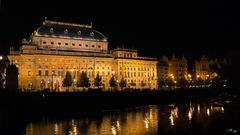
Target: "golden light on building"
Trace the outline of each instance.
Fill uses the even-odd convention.
[[[116,80],[125,79],[127,83],[127,87],[140,89],[144,86],[140,85],[142,81],[149,84],[151,89],[157,89],[157,58],[143,57],[138,56],[138,51],[133,49],[117,48],[112,50],[108,50],[108,40],[102,33],[92,28],[92,25],[87,25],[68,23],[45,20],[42,26],[33,32],[29,40],[23,39],[20,51],[15,51],[11,46],[9,60],[18,66],[19,74],[19,88],[23,90],[36,91],[47,89],[55,89],[58,91],[66,91],[66,87],[61,86],[67,72],[70,71],[73,79],[78,79],[82,72],[86,72],[88,78],[89,78],[91,86],[89,87],[93,87],[93,81],[97,74],[101,75],[103,84],[102,89],[107,90],[110,88],[109,81],[113,74]],[[74,90],[83,90],[78,87]],[[54,86],[50,85],[54,83]]]

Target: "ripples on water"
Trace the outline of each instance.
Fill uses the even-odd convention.
[[[226,130],[232,130],[225,126],[225,108],[222,106],[212,106],[205,104],[197,104],[190,103],[186,104],[155,105],[143,106],[123,109],[117,110],[106,110],[93,115],[75,116],[73,118],[61,120],[51,120],[45,117],[42,121],[32,122],[27,124],[26,129],[25,135],[138,135],[175,134],[204,134],[227,133]]]

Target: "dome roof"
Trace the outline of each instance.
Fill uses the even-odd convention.
[[[79,24],[67,23],[52,21],[48,21],[48,20],[42,23],[44,24],[36,30],[35,35],[40,36],[52,36],[56,37],[73,38],[81,38],[93,40],[106,40],[106,38],[103,34],[98,31],[92,29],[92,25],[83,25]]]

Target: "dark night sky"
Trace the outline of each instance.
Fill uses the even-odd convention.
[[[16,1],[18,0],[1,0],[0,18],[0,30],[1,34],[0,41],[0,52],[6,52],[10,45],[19,46],[22,39],[39,27],[46,16],[51,20],[58,20],[77,23],[88,23],[93,22],[94,29],[98,30],[108,37],[110,44],[110,48],[121,46],[137,48],[142,55],[159,57],[164,54],[169,55],[174,52],[178,55],[184,53],[186,57],[191,58],[197,57],[203,54],[214,56],[223,56],[231,54],[232,51],[240,49],[235,45],[239,45],[238,36],[240,29],[240,21],[238,15],[240,9],[237,6],[237,4],[226,0],[210,0],[206,3],[187,1],[143,1],[133,2],[125,0],[108,2],[109,0],[82,1],[78,0],[57,1],[37,0],[30,1],[26,0]]]

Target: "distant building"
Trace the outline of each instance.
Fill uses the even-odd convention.
[[[182,58],[176,58],[174,54],[173,54],[171,59],[169,60],[168,65],[169,65],[168,72],[168,76],[172,78],[173,78],[173,80],[177,81],[184,78],[185,78],[186,80],[187,76],[188,71],[187,73],[188,66],[186,58],[183,55]]]
[[[188,67],[186,66],[188,66],[186,58],[183,55],[182,58],[176,58],[174,54],[173,54],[171,58],[172,59],[170,59],[165,56],[163,56],[160,60],[159,58],[158,65],[158,78],[162,80],[170,79],[176,84],[179,80],[183,79],[187,79],[188,71],[187,72]]]
[[[208,58],[204,55],[199,59],[201,60],[195,60],[195,74],[196,78],[194,79],[199,80],[197,79],[207,80],[213,78],[218,74],[215,73],[217,68],[220,66],[227,64],[227,62],[225,58],[222,60],[218,60],[216,57],[214,60],[210,59],[212,60],[206,59]]]
[[[68,23],[45,20],[42,26],[37,29],[28,39],[23,39],[20,51],[15,51],[12,47],[10,50],[10,54],[8,57],[12,64],[16,64],[19,70],[19,76],[18,80],[19,88],[34,91],[49,89],[52,91],[64,91],[67,89],[61,85],[67,72],[70,72],[73,79],[73,83],[72,86],[75,87],[78,79],[82,72],[86,72],[92,88],[94,88],[94,79],[98,73],[102,78],[103,84],[102,88],[107,91],[110,87],[108,82],[113,75],[118,83],[123,77],[127,82],[127,87],[139,89],[144,88],[157,89],[157,58],[143,57],[138,56],[137,50],[118,48],[112,50],[108,50],[108,40],[102,33],[92,28],[92,25],[87,25]],[[77,90],[81,90],[79,87]],[[143,83],[147,85],[142,85]]]

